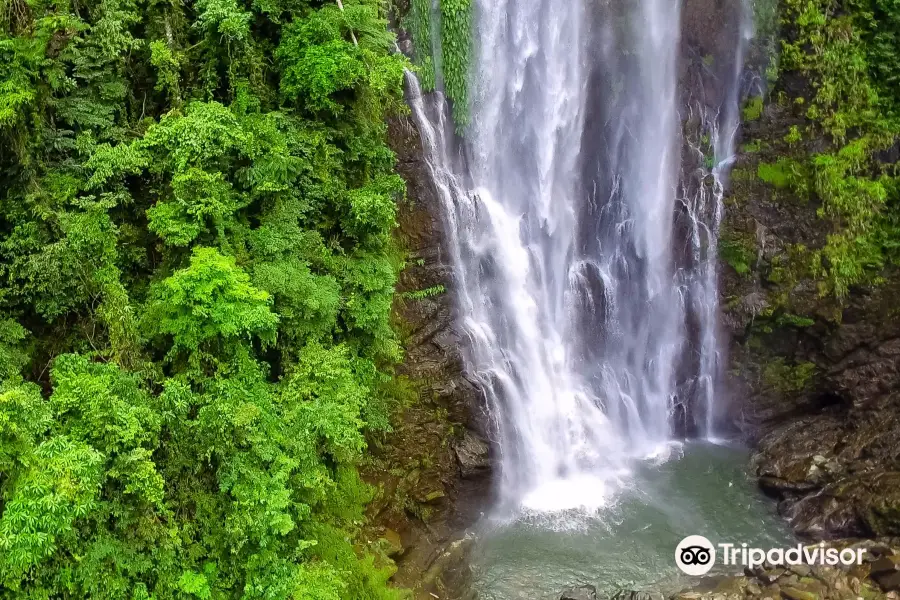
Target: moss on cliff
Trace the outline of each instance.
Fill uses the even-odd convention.
[[[766,365],[763,371],[764,382],[779,392],[785,394],[801,392],[806,388],[816,370],[816,366],[810,362],[801,362],[797,364],[788,364],[784,359],[776,358]]]
[[[464,127],[470,121],[469,104],[469,73],[473,50],[472,20],[474,7],[472,0],[409,0],[408,12],[403,20],[403,26],[409,32],[413,42],[414,58],[423,88],[427,91],[441,88],[452,103],[454,120],[460,128]]]
[[[761,167],[760,177],[778,187],[791,189],[802,197],[812,193],[818,205],[817,213],[826,227],[826,241],[811,258],[815,276],[819,279],[821,292],[844,299],[852,285],[875,282],[882,267],[898,258],[900,206],[896,173],[896,159],[885,162],[885,154],[895,147],[900,133],[900,121],[897,114],[899,88],[889,85],[895,75],[884,71],[885,60],[895,65],[900,58],[900,47],[896,44],[900,30],[900,10],[886,0],[782,0],[782,81],[777,88],[780,98],[802,122],[791,126],[784,138],[794,147],[807,138],[816,144],[801,155],[798,165],[781,158],[776,165]]]

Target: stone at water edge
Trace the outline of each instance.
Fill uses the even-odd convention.
[[[665,600],[663,594],[656,592],[639,591],[629,590],[623,590],[618,592],[613,596],[613,600]]]
[[[887,573],[877,574],[873,576],[877,583],[886,591],[893,591],[900,590],[900,571],[895,571],[891,573]]]
[[[812,571],[811,566],[801,563],[796,565],[792,565],[789,567],[791,571],[800,577],[809,577]]]
[[[428,503],[434,503],[439,500],[445,497],[446,495],[443,490],[435,490],[428,493],[423,497],[423,502]]]
[[[900,571],[900,556],[891,556],[885,555],[880,557],[871,564],[871,573],[876,574],[891,573],[896,571]]]
[[[559,600],[597,600],[596,589],[593,585],[581,585],[583,586],[574,587],[565,591],[560,595]]]
[[[879,558],[872,563],[871,568],[872,578],[886,591],[896,590],[900,589],[900,556],[894,555],[891,556],[885,555]]]
[[[781,592],[783,596],[791,600],[819,600],[820,598],[819,594],[805,590],[803,590],[793,587],[784,587]]]

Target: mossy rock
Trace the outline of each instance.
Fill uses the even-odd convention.
[[[401,536],[396,531],[386,528],[380,540],[381,545],[387,557],[402,555],[405,549],[402,543]]]
[[[873,479],[874,488],[865,490],[863,498],[865,508],[861,511],[863,520],[875,536],[893,536],[900,535],[900,472],[882,473]]]
[[[792,600],[820,600],[821,596],[817,593],[804,589],[800,589],[796,587],[786,587],[781,590],[782,597]]]
[[[763,98],[760,96],[755,96],[747,101],[747,102],[742,110],[743,121],[748,122],[757,120],[762,116],[764,105]]]

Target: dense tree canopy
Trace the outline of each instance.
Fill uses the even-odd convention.
[[[381,599],[395,597],[384,583],[389,573],[352,546],[369,492],[356,473],[368,429],[388,428],[390,370],[401,352],[388,320],[399,259],[391,244],[396,202],[405,186],[393,172],[394,157],[385,144],[385,115],[400,109],[404,59],[395,54],[379,0],[344,0],[343,5],[315,0],[73,0],[2,0],[0,12],[0,598],[205,598]]]

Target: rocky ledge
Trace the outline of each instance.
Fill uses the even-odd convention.
[[[721,237],[723,331],[728,335],[731,366],[726,389],[732,391],[736,425],[756,450],[751,466],[762,490],[774,498],[799,537],[813,540],[900,535],[900,426],[900,322],[895,304],[900,290],[900,275],[895,268],[886,269],[877,284],[851,288],[845,298],[826,292],[809,266],[808,252],[823,246],[825,233],[816,202],[766,181],[759,173],[791,151],[782,140],[791,127],[803,122],[791,107],[772,102],[743,124],[742,145],[733,171]],[[800,153],[815,153],[812,144]]]
[[[808,415],[786,422],[764,436],[753,459],[753,465],[763,490],[778,499],[780,512],[789,519],[796,532],[801,536],[818,539],[853,536],[875,537],[900,535],[900,445],[896,444],[900,436],[900,394],[894,393],[863,406],[834,406],[823,413]]]
[[[767,563],[754,569],[746,568],[742,574],[720,574],[696,578],[691,585],[671,594],[649,591],[622,590],[612,595],[612,600],[900,600],[900,553],[896,537],[879,540],[845,540],[826,543],[826,547],[860,551],[864,562],[850,566],[832,566],[820,564],[775,565]],[[598,600],[598,594],[594,586],[581,586],[568,589],[560,594],[559,600]]]
[[[837,544],[842,548],[865,548],[863,564],[848,567],[844,566],[810,565],[803,564],[787,566],[766,565],[751,570],[747,568],[743,575],[703,577],[694,585],[670,596],[670,600],[841,600],[876,600],[880,599],[897,600],[900,596],[897,591],[900,586],[900,556],[895,548],[882,543],[868,540],[852,544]]]

